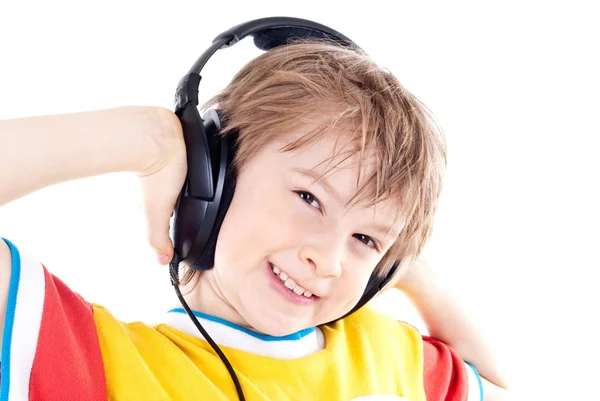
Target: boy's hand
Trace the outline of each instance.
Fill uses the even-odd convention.
[[[139,182],[142,193],[141,208],[145,216],[147,231],[147,237],[150,245],[156,251],[159,263],[165,265],[171,261],[173,254],[173,245],[169,235],[169,223],[176,201],[183,186],[187,171],[187,161],[186,152],[181,125],[176,115],[165,108],[157,111],[161,127],[161,148],[164,149],[154,162],[142,171],[138,172]]]

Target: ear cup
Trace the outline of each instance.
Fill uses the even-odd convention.
[[[202,270],[208,270],[214,266],[214,259],[217,240],[223,220],[230,205],[235,191],[236,175],[231,166],[228,166],[224,184],[223,192],[218,207],[217,215],[210,235],[197,261],[191,265],[191,269]]]
[[[235,152],[235,132],[226,136],[220,135],[221,123],[216,110],[209,110],[200,118],[195,105],[190,105],[178,113],[184,132],[188,162],[188,173],[175,209],[173,228],[173,240],[175,249],[180,259],[194,269],[210,269],[214,264],[214,252],[217,238],[223,219],[232,199],[235,186],[235,173],[232,168],[233,159]]]
[[[189,264],[195,261],[199,252],[196,248],[196,242],[205,242],[210,233],[202,223],[207,220],[207,207],[215,196],[214,174],[213,173],[211,149],[203,122],[197,109],[194,105],[190,105],[176,112],[182,126],[186,148],[188,169],[186,179],[174,210],[174,220],[171,233],[175,250],[179,258]]]

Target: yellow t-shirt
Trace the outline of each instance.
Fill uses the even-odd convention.
[[[309,355],[292,359],[281,359],[222,346],[222,350],[234,368],[247,400],[348,400],[367,395],[398,395],[413,401],[424,401],[422,339],[416,330],[405,324],[400,324],[367,307],[339,322],[320,328],[324,338],[324,348]],[[94,316],[105,366],[109,398],[116,401],[139,399],[157,401],[194,399],[219,400],[233,400],[237,398],[234,385],[223,363],[206,341],[164,324],[153,327],[140,323],[123,323],[114,318],[107,309],[94,305]],[[381,331],[389,334],[381,337]]]

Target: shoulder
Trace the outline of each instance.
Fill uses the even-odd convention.
[[[345,330],[355,332],[359,335],[374,337],[375,341],[381,341],[381,339],[387,339],[397,341],[401,339],[409,342],[415,346],[419,346],[422,342],[422,336],[416,328],[404,322],[396,320],[387,314],[383,313],[368,305],[366,305],[351,315],[341,321]]]
[[[396,320],[390,316],[379,311],[368,305],[363,307],[351,315],[331,325],[330,329],[337,340],[342,337],[347,348],[357,356],[362,356],[366,358],[376,358],[382,364],[399,367],[420,370],[422,366],[422,337],[417,329],[405,323]]]
[[[425,387],[428,399],[437,400],[476,401],[483,400],[483,392],[482,381],[475,367],[464,361],[452,347],[434,338],[427,336],[423,336],[423,371]]]
[[[106,397],[103,365],[91,305],[47,270],[43,264],[30,255],[22,252],[13,244],[8,241],[1,241],[7,244],[10,254],[10,278],[7,292],[6,313],[4,321],[1,366],[2,383],[0,399],[12,398],[13,394],[29,395],[29,400],[72,400],[77,399],[100,400]]]
[[[480,400],[480,384],[476,370],[471,366],[465,363],[462,359],[450,346],[436,339],[422,334],[414,327],[404,322],[398,321],[386,314],[380,312],[371,307],[366,306],[341,321],[338,326],[350,340],[357,339],[353,346],[360,348],[369,348],[370,352],[375,352],[381,363],[395,364],[406,367],[412,367],[403,373],[405,374],[411,369],[421,372],[420,381],[424,388],[428,400],[460,401],[475,400]]]

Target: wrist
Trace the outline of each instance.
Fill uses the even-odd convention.
[[[174,152],[186,152],[177,116],[164,108],[127,106],[108,109],[75,113],[32,117],[0,121],[0,149],[10,149],[0,160],[0,180],[3,186],[0,196],[0,205],[47,186],[66,181],[109,173],[126,172],[142,172],[161,161],[168,161]]]
[[[128,137],[129,143],[124,149],[128,154],[126,170],[142,175],[152,174],[162,166],[183,144],[183,137],[179,120],[177,116],[167,108],[158,107],[125,106],[109,111],[117,114],[116,123],[118,127],[117,132]],[[125,130],[130,132],[123,132]]]

